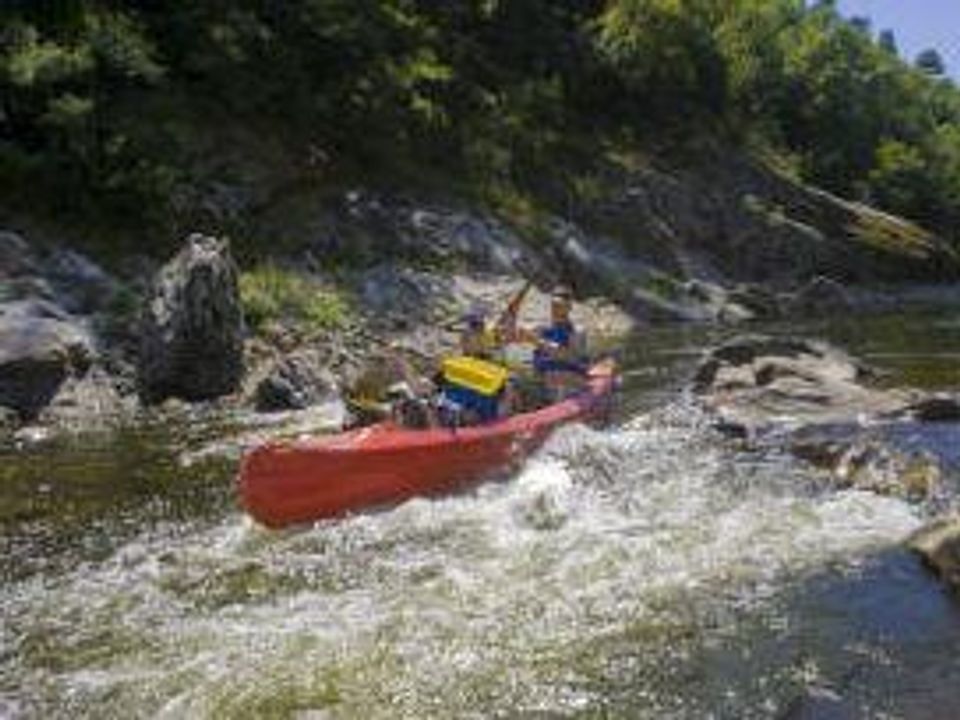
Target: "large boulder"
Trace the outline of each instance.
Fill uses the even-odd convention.
[[[189,237],[183,249],[159,271],[143,311],[138,363],[138,381],[141,398],[150,404],[174,397],[189,401],[209,400],[237,391],[243,372],[243,350],[244,324],[238,289],[238,272],[226,241],[195,234]]]
[[[914,534],[908,541],[908,546],[921,556],[924,562],[956,592],[960,594],[960,514],[938,520]]]
[[[88,335],[61,310],[47,302],[35,300],[11,303],[3,307],[3,313],[0,317],[0,405],[14,410],[23,421],[31,420],[52,401],[63,384],[70,376],[83,376],[90,367],[94,353]]]

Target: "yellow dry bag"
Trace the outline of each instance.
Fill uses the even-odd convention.
[[[444,360],[442,364],[442,373],[445,380],[450,383],[476,392],[487,397],[495,396],[503,389],[509,376],[509,370],[503,366],[473,357],[465,356],[456,356]]]

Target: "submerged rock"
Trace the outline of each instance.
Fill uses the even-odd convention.
[[[920,555],[924,562],[956,592],[960,594],[960,514],[951,517],[943,518],[920,530],[908,540],[908,546]]]
[[[237,389],[243,372],[243,347],[244,325],[238,289],[238,273],[226,241],[195,234],[188,239],[184,248],[156,276],[152,293],[143,311],[138,364],[140,396],[148,403],[160,402],[170,396],[190,401],[208,400],[232,393]]]
[[[852,487],[885,495],[894,495],[913,500],[920,500],[930,497],[941,483],[942,473],[938,460],[927,453],[912,453],[902,452],[877,441],[855,442],[843,452],[834,467],[834,475],[843,487]]]

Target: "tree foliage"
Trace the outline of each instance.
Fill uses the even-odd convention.
[[[646,139],[716,134],[730,142],[759,137],[769,147],[798,158],[804,178],[844,195],[870,200],[949,232],[960,211],[960,95],[935,51],[926,52],[912,65],[899,59],[892,31],[875,38],[867,20],[843,20],[832,3],[797,0],[566,0],[210,0],[202,3],[117,0],[7,0],[0,11],[0,168],[2,185],[57,198],[57,203],[104,214],[165,217],[180,186],[191,181],[190,134],[197,129],[182,116],[268,128],[296,148],[320,147],[333,159],[371,173],[404,156],[496,182],[524,184],[551,177],[553,168],[600,149],[605,138]]]

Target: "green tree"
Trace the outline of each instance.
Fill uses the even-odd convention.
[[[938,50],[932,49],[926,49],[919,53],[915,61],[915,66],[930,75],[937,77],[944,75],[946,72],[945,64]]]
[[[892,55],[897,56],[899,55],[899,48],[894,31],[890,29],[886,29],[880,32],[878,39],[878,43],[880,47]]]

